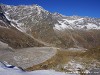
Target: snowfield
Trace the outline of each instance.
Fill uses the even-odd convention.
[[[70,74],[62,72],[57,72],[53,70],[38,70],[29,72],[25,72],[17,68],[9,68],[5,67],[1,62],[0,65],[0,75],[80,75],[78,74],[71,74],[70,72]]]

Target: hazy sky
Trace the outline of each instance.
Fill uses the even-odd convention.
[[[70,15],[71,16],[72,15],[87,16],[92,17],[96,17],[100,18],[100,0],[0,0],[0,4],[1,3],[12,5],[24,5],[22,4],[26,5],[37,4],[41,6],[45,9],[51,12],[57,12],[62,14],[65,15],[69,16]]]

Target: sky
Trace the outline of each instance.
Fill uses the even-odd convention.
[[[91,17],[100,18],[100,0],[0,0],[0,3],[11,5],[28,5],[37,4],[41,6],[45,9],[53,13],[56,12],[57,12],[64,15],[69,16],[75,15],[82,16],[87,16]]]

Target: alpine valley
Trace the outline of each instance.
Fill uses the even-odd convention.
[[[100,67],[100,18],[83,17],[74,15],[75,16],[67,16],[57,13],[58,12],[52,13],[46,10],[40,6],[35,4],[31,5],[20,5],[18,6],[1,4],[0,7],[0,61],[4,63],[5,61],[12,65],[16,66],[25,71],[40,70],[48,69],[52,69],[57,71],[70,72],[80,72],[80,73],[80,75],[84,75],[81,72],[91,71],[91,67],[92,68]],[[75,75],[79,75],[79,74],[75,74]],[[99,72],[100,70],[100,68],[99,68]]]

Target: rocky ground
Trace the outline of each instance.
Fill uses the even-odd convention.
[[[95,71],[98,71],[99,73],[99,70],[95,69],[100,67],[100,58],[99,60],[100,55],[100,53],[99,55],[100,50],[99,48],[95,48],[90,50],[86,50],[82,49],[71,48],[71,50],[67,49],[58,48],[50,47],[33,47],[29,48],[15,49],[14,50],[6,44],[1,42],[0,45],[1,45],[0,48],[0,61],[4,62],[5,61],[12,65],[16,66],[25,71],[42,70],[47,70],[51,69],[62,72],[66,72],[79,73],[81,75],[87,75],[88,72],[94,72],[90,74],[94,75]],[[83,72],[85,73],[82,73]]]
[[[11,64],[22,68],[22,69],[26,69],[30,67],[38,65],[45,62],[50,59],[54,56],[55,56],[57,52],[56,48],[48,47],[37,47],[33,48],[29,48],[19,49],[14,52],[7,53],[1,56],[0,59],[3,61],[5,61]],[[38,68],[33,68],[36,69],[40,69]]]

